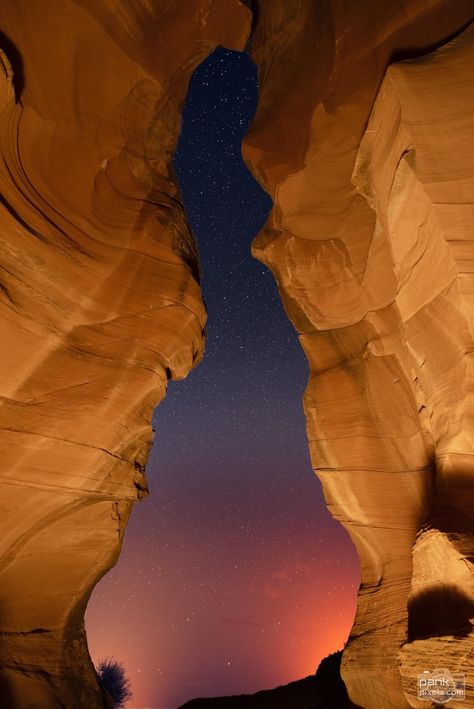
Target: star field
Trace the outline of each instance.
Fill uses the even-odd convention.
[[[283,310],[272,274],[249,254],[251,241],[267,217],[272,202],[252,178],[242,160],[240,146],[256,107],[258,86],[255,66],[245,54],[218,49],[195,71],[183,115],[182,133],[175,155],[175,165],[189,222],[197,240],[201,263],[203,292],[208,314],[205,360],[182,382],[170,382],[167,396],[154,414],[156,437],[147,470],[151,496],[134,509],[118,566],[103,579],[94,592],[87,614],[89,645],[93,659],[112,654],[123,661],[131,677],[134,694],[130,707],[174,707],[193,697],[248,692],[285,683],[314,671],[321,657],[342,646],[352,623],[358,579],[357,558],[345,532],[330,517],[309,461],[301,399],[309,372],[296,333]]]

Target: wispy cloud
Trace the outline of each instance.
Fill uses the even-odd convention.
[[[251,593],[262,596],[270,600],[276,600],[287,596],[288,590],[288,585],[297,582],[300,577],[305,577],[312,573],[313,569],[311,563],[290,562],[272,570],[266,574],[266,578],[252,583],[248,589]]]

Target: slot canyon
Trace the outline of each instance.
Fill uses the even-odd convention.
[[[343,652],[340,671],[348,693],[347,705],[370,709],[403,709],[436,706],[418,695],[418,674],[439,668],[465,677],[465,697],[452,706],[474,707],[474,620],[471,360],[474,270],[471,242],[474,222],[474,4],[472,0],[253,0],[47,0],[4,0],[0,7],[0,298],[1,366],[0,707],[7,709],[71,709],[113,707],[111,698],[97,680],[85,637],[84,614],[94,586],[116,564],[134,503],[147,496],[145,469],[152,442],[152,416],[170,381],[184,378],[205,356],[206,310],[200,287],[199,258],[172,163],[181,128],[181,113],[194,70],[218,47],[249,53],[258,70],[259,92],[257,111],[241,146],[245,163],[273,203],[267,221],[252,242],[252,255],[272,271],[287,315],[297,333],[311,371],[303,400],[311,462],[331,514],[347,530],[359,555],[361,576],[355,621]]]

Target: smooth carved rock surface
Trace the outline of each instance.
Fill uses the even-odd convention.
[[[254,253],[274,271],[286,310],[298,331],[312,370],[305,398],[311,456],[332,514],[346,526],[360,554],[362,578],[356,620],[341,668],[352,700],[366,709],[425,707],[413,697],[417,672],[440,666],[467,673],[467,701],[461,706],[473,706],[471,391],[473,176],[473,30],[468,30],[437,52],[421,57],[467,26],[474,14],[473,0],[325,1],[255,1],[254,57],[260,70],[261,95],[257,114],[243,150],[251,169],[275,200],[268,223],[254,242]],[[169,162],[179,129],[179,111],[192,70],[217,44],[241,50],[249,34],[250,12],[236,0],[176,0],[159,4],[140,0],[48,0],[7,0],[0,7],[0,142],[0,325],[2,333],[0,411],[0,696],[6,707],[102,707],[108,704],[97,685],[85,642],[82,614],[94,584],[115,562],[132,504],[147,492],[144,468],[151,440],[150,418],[171,377],[183,377],[202,355],[205,314],[199,288],[197,259]]]
[[[398,709],[428,705],[416,699],[416,675],[439,667],[467,674],[466,701],[459,706],[474,706],[473,579],[473,512],[474,506],[471,357],[473,312],[474,138],[474,29],[469,29],[438,51],[421,57],[465,28],[474,16],[473,3],[409,0],[396,3],[362,2],[286,3],[259,3],[252,52],[260,70],[261,96],[256,118],[245,141],[244,154],[254,174],[275,199],[268,222],[253,243],[253,254],[273,269],[287,313],[298,330],[311,370],[304,401],[311,458],[332,514],[346,527],[361,557],[361,579],[355,623],[343,656],[342,674],[353,702],[367,709]],[[394,64],[385,73],[390,62],[409,57],[413,60]]]
[[[474,24],[465,33],[428,57],[389,68],[360,149],[354,181],[373,206],[392,253],[397,285],[397,303],[406,354],[404,372],[414,394],[427,454],[433,467],[433,506],[414,544],[411,588],[408,603],[408,637],[399,655],[404,690],[412,708],[427,705],[414,699],[412,690],[421,667],[432,668],[432,663],[465,674],[467,699],[461,706],[474,706],[474,590],[473,559],[474,525],[473,387],[474,317],[474,155],[470,144],[474,131]]]
[[[151,444],[151,412],[165,393],[167,378],[182,378],[202,356],[205,313],[198,282],[198,265],[193,239],[186,224],[170,161],[180,127],[180,110],[192,71],[218,44],[242,50],[250,30],[250,12],[236,0],[176,0],[168,2],[113,0],[5,0],[0,7],[0,167],[0,325],[2,339],[0,377],[0,706],[7,708],[102,707],[110,704],[98,687],[85,640],[83,613],[93,585],[117,560],[124,529],[134,502],[146,494],[144,467]]]

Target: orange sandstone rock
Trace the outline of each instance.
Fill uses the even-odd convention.
[[[275,199],[267,224],[253,243],[253,254],[273,269],[287,313],[297,329],[312,371],[304,399],[311,456],[331,513],[344,524],[357,548],[362,566],[356,620],[343,656],[342,673],[352,700],[365,709],[403,709],[428,705],[416,699],[416,675],[440,667],[467,674],[467,706],[474,706],[472,545],[473,511],[471,369],[473,304],[471,278],[474,179],[472,106],[474,102],[474,36],[472,28],[433,54],[424,55],[465,28],[474,17],[474,3],[435,0],[296,3],[276,2],[259,2],[252,51],[260,69],[261,99],[255,121],[245,141],[244,154],[253,172]]]
[[[332,513],[346,526],[360,553],[362,579],[356,620],[343,660],[343,675],[353,702],[370,709],[426,706],[415,699],[415,675],[439,665],[468,674],[467,706],[472,706],[472,482],[471,461],[472,181],[473,32],[469,29],[437,52],[423,56],[465,28],[474,16],[473,0],[313,1],[255,2],[254,55],[260,70],[261,94],[257,115],[243,149],[250,167],[275,200],[269,221],[254,243],[254,254],[274,270],[287,313],[297,328],[312,371],[305,398],[311,456]],[[0,330],[2,334],[0,410],[0,696],[7,707],[100,707],[108,704],[97,685],[85,643],[83,612],[94,584],[115,562],[132,504],[147,492],[144,468],[151,439],[150,414],[165,392],[167,377],[183,377],[202,355],[205,314],[199,288],[197,258],[169,163],[179,128],[179,111],[192,69],[218,44],[242,49],[249,31],[249,12],[236,0],[176,0],[164,3],[99,0],[34,0],[5,0],[0,9],[3,53],[0,57]]]
[[[205,312],[200,292],[198,263],[193,239],[186,224],[170,161],[180,127],[180,109],[193,68],[219,44],[241,50],[248,36],[250,12],[236,0],[174,0],[164,3],[118,0],[5,0],[0,8],[3,53],[0,57],[0,329],[2,338],[0,377],[0,702],[3,707],[90,708],[110,705],[98,686],[86,646],[82,615],[95,582],[115,563],[133,503],[147,493],[144,468],[150,446],[152,411],[165,393],[167,377],[183,378],[202,355]]]

